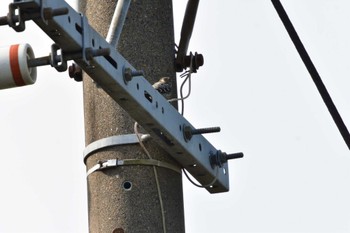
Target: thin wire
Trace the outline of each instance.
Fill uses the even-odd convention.
[[[142,148],[149,159],[153,159],[152,158],[149,152],[146,147],[145,147],[143,143],[140,135],[141,135],[138,131],[138,124],[136,121],[134,124],[134,131],[138,139],[139,143],[141,147]]]
[[[155,166],[153,166],[153,169],[156,183],[158,194],[160,206],[162,218],[163,229],[163,233],[166,233],[166,227],[165,214],[163,202],[162,197],[160,186],[160,182],[159,182],[157,170]],[[143,143],[141,139],[140,133],[138,131],[138,124],[139,123],[135,122],[134,127],[134,131],[138,139],[140,145],[143,150],[149,159],[153,159],[152,158],[149,152]]]
[[[180,87],[180,98],[176,98],[168,100],[168,102],[179,101],[181,101],[181,115],[185,114],[184,113],[184,100],[188,98],[190,96],[191,92],[191,76],[193,72],[192,65],[193,55],[191,52],[190,57],[190,69],[186,71],[182,74],[180,76],[181,78],[186,76],[185,80],[182,83]],[[189,84],[188,88],[188,92],[186,96],[184,98],[183,94],[183,90],[184,86],[187,81],[187,79]]]
[[[209,184],[205,185],[200,185],[195,183],[189,176],[185,169],[182,169],[186,177],[191,183],[197,187],[201,188],[205,188],[212,187],[213,184],[217,181],[219,170],[218,165],[216,168],[216,174],[213,180],[213,182],[212,180]]]
[[[181,74],[180,77],[182,78],[186,76],[185,80],[182,83],[180,87],[180,98],[177,98],[168,100],[169,102],[176,101],[181,101],[181,115],[185,114],[184,113],[184,100],[188,98],[190,96],[191,92],[191,76],[193,72],[192,65],[193,55],[194,54],[190,53],[190,69]],[[187,179],[195,186],[200,188],[204,188],[211,187],[217,180],[219,170],[218,166],[216,169],[216,174],[213,180],[209,184],[205,185],[199,185],[194,182],[189,176],[185,169],[182,169]],[[183,93],[183,89],[184,85],[187,81],[188,79],[189,86],[187,95],[184,98]]]
[[[179,76],[182,78],[186,76],[185,80],[182,83],[180,89],[180,96],[182,96],[182,97],[178,98],[175,98],[168,100],[168,102],[179,101],[183,100],[189,97],[191,92],[191,73],[193,73],[189,71],[185,71],[184,73]],[[188,79],[189,81],[189,90],[188,94],[184,97],[183,96],[183,91],[184,84],[185,84]]]
[[[189,70],[184,72],[180,77],[184,77],[186,75],[185,79],[182,83],[180,89],[180,98],[177,98],[168,100],[168,102],[177,101],[181,100],[181,113],[183,116],[184,110],[184,100],[190,96],[191,92],[191,85],[192,63],[192,57],[193,55],[191,54],[190,66]],[[159,182],[157,170],[155,166],[153,166],[153,168],[158,194],[161,211],[162,217],[163,228],[163,232],[166,233],[166,224],[164,212],[164,206],[161,193],[160,184]],[[149,159],[153,159],[152,158],[149,152],[143,143],[141,139],[140,135],[138,131],[138,124],[139,123],[135,122],[134,127],[134,131],[138,139],[140,145],[143,150]],[[189,86],[187,95],[184,98],[183,94],[183,90],[184,86],[187,81],[188,79]],[[185,174],[186,176],[195,186],[200,187],[200,186],[196,184],[191,180],[187,174],[186,172]],[[216,182],[217,176],[214,181],[209,184],[209,186],[210,186]]]
[[[191,72],[189,72],[189,74],[186,78],[182,84],[180,88],[180,92],[181,106],[181,115],[184,115],[184,100],[188,98],[190,96],[191,92]],[[184,84],[185,84],[188,79],[189,87],[189,89],[188,93],[184,98],[183,95],[183,90]]]

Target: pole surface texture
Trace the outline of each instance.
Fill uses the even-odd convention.
[[[88,190],[89,232],[96,233],[172,232],[177,233],[185,231],[182,183],[181,174],[162,167],[157,167],[155,172],[152,166],[136,165],[132,166],[121,166],[94,172],[88,176]],[[147,79],[152,83],[164,76],[171,77],[174,93],[176,89],[174,63],[174,42],[172,0],[133,0],[130,5],[117,49],[136,69],[143,70]],[[100,139],[112,136],[134,133],[133,126],[135,121],[120,107],[95,83],[85,74],[83,79],[86,145]],[[80,11],[86,15],[90,23],[102,36],[106,37],[116,4],[116,0],[79,0]],[[116,146],[101,150],[89,156],[86,162],[88,170],[100,161],[110,159],[148,159],[139,144]],[[177,165],[175,161],[163,150],[151,140],[144,143],[153,159]],[[156,173],[159,182],[157,186]],[[175,92],[171,98],[176,97]]]

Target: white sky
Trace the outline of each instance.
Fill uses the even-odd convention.
[[[195,127],[221,126],[223,132],[206,137],[218,148],[227,152],[243,151],[246,158],[230,162],[230,192],[212,195],[205,190],[194,187],[184,179],[186,230],[191,233],[228,232],[350,232],[350,154],[302,62],[269,0],[223,0],[219,1],[201,1],[189,50],[205,54],[205,64],[193,78],[193,89],[191,97],[186,103],[185,115]],[[87,232],[87,208],[85,170],[82,159],[84,140],[82,94],[81,84],[71,81],[66,74],[59,73],[50,67],[38,68],[37,84],[27,87],[0,91],[0,126],[1,156],[0,183],[1,187],[0,210],[0,232],[23,232],[62,233]],[[350,127],[350,2],[346,0],[284,0],[283,3],[346,124]],[[31,44],[37,57],[48,55],[52,41],[32,23],[28,23],[26,32],[17,34],[7,26],[0,27],[0,46],[27,42]],[[186,0],[175,0],[174,5],[177,41],[186,4]],[[0,15],[6,15],[9,1],[0,1]]]

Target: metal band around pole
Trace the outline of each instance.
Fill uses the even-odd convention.
[[[118,146],[131,144],[135,144],[140,143],[136,134],[124,134],[126,135],[121,135],[113,136],[101,139],[94,142],[85,147],[83,154],[84,156],[84,163],[86,164],[87,159],[90,155],[99,150],[110,147],[114,146]],[[141,140],[144,141],[150,138],[150,134],[142,134],[141,136]]]
[[[116,159],[112,159],[108,160],[102,161],[99,162],[88,170],[86,176],[87,174],[87,177],[94,172],[97,171],[103,170],[109,168],[121,166],[141,165],[146,166],[155,166],[169,169],[181,174],[181,168],[179,167],[166,162],[158,161],[160,160],[148,159],[126,159],[122,160]]]

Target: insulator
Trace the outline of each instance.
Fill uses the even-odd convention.
[[[28,67],[28,60],[34,59],[34,52],[29,44],[17,44],[13,45],[4,47],[0,47],[0,89],[4,89],[22,86],[34,84],[36,80],[37,70],[36,72],[36,67]]]

